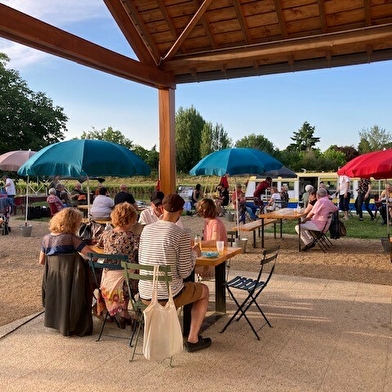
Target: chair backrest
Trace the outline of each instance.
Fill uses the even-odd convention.
[[[52,217],[58,212],[57,205],[56,207],[55,203],[48,203],[49,205],[51,217]]]
[[[120,270],[123,268],[121,264],[122,262],[126,262],[128,259],[128,255],[118,254],[108,254],[94,253],[90,252],[86,255],[90,258],[88,262],[93,274],[93,277],[97,288],[101,287],[97,277],[98,271],[96,270],[105,269],[116,270]],[[95,261],[99,259],[112,260],[117,263],[108,263]]]
[[[126,262],[122,261],[121,266],[124,270],[124,277],[128,284],[130,279],[139,280],[148,280],[152,281],[153,277],[154,265],[148,265]],[[168,290],[169,288],[169,284],[172,280],[172,276],[170,275],[171,267],[166,265],[159,265],[159,272],[158,281],[165,282]]]
[[[262,254],[263,256],[260,262],[260,266],[261,265],[258,277],[258,281],[260,281],[262,277],[263,271],[265,266],[269,264],[270,268],[267,276],[265,280],[264,281],[264,285],[265,287],[268,283],[274,271],[277,258],[280,250],[280,246],[279,246],[269,249],[265,249]]]
[[[326,232],[328,231],[331,224],[333,213],[334,215],[334,212],[330,212],[323,228],[321,231],[322,234],[328,233]]]

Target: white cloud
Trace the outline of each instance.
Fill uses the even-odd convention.
[[[57,26],[60,26],[70,22],[74,22],[81,21],[87,18],[91,19],[100,15],[105,7],[103,2],[95,0],[66,0],[62,1],[58,0],[3,0],[1,3],[34,17]]]
[[[50,24],[67,31],[72,32],[68,27],[73,23],[78,23],[96,18],[108,17],[109,12],[102,1],[92,0],[66,0],[62,1],[58,0],[4,0],[0,2],[19,11]],[[27,66],[41,62],[46,59],[50,59],[52,56],[43,52],[15,43],[15,42],[0,38],[0,52],[5,53],[11,60],[8,67],[20,70]]]

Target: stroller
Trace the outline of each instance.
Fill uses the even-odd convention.
[[[11,232],[11,228],[9,226],[9,220],[11,212],[11,206],[12,208],[11,202],[9,198],[5,197],[6,198],[0,198],[0,227],[1,235],[7,235]]]

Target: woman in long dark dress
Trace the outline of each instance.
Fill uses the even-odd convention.
[[[92,299],[91,284],[89,278],[89,268],[87,263],[80,254],[87,255],[88,252],[92,252],[88,245],[75,235],[82,222],[82,213],[75,208],[64,208],[51,219],[49,225],[50,233],[43,237],[39,259],[39,263],[45,266],[42,284],[42,301],[45,308],[44,326],[59,330],[64,336],[73,335],[83,336],[92,334],[92,318],[91,305]]]

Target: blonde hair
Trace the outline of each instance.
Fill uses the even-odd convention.
[[[123,202],[116,205],[111,213],[111,219],[112,223],[115,227],[118,226],[125,226],[132,222],[132,223],[136,222],[137,218],[137,213],[135,209],[132,205],[127,202]]]
[[[218,214],[216,206],[213,200],[208,198],[203,198],[202,200],[198,202],[197,208],[197,212],[203,217],[212,219],[216,218]]]
[[[68,233],[75,234],[79,228],[81,224],[83,215],[82,212],[77,209],[72,207],[67,207],[69,208],[64,208],[55,214],[51,219],[49,223],[49,228],[52,233]]]

